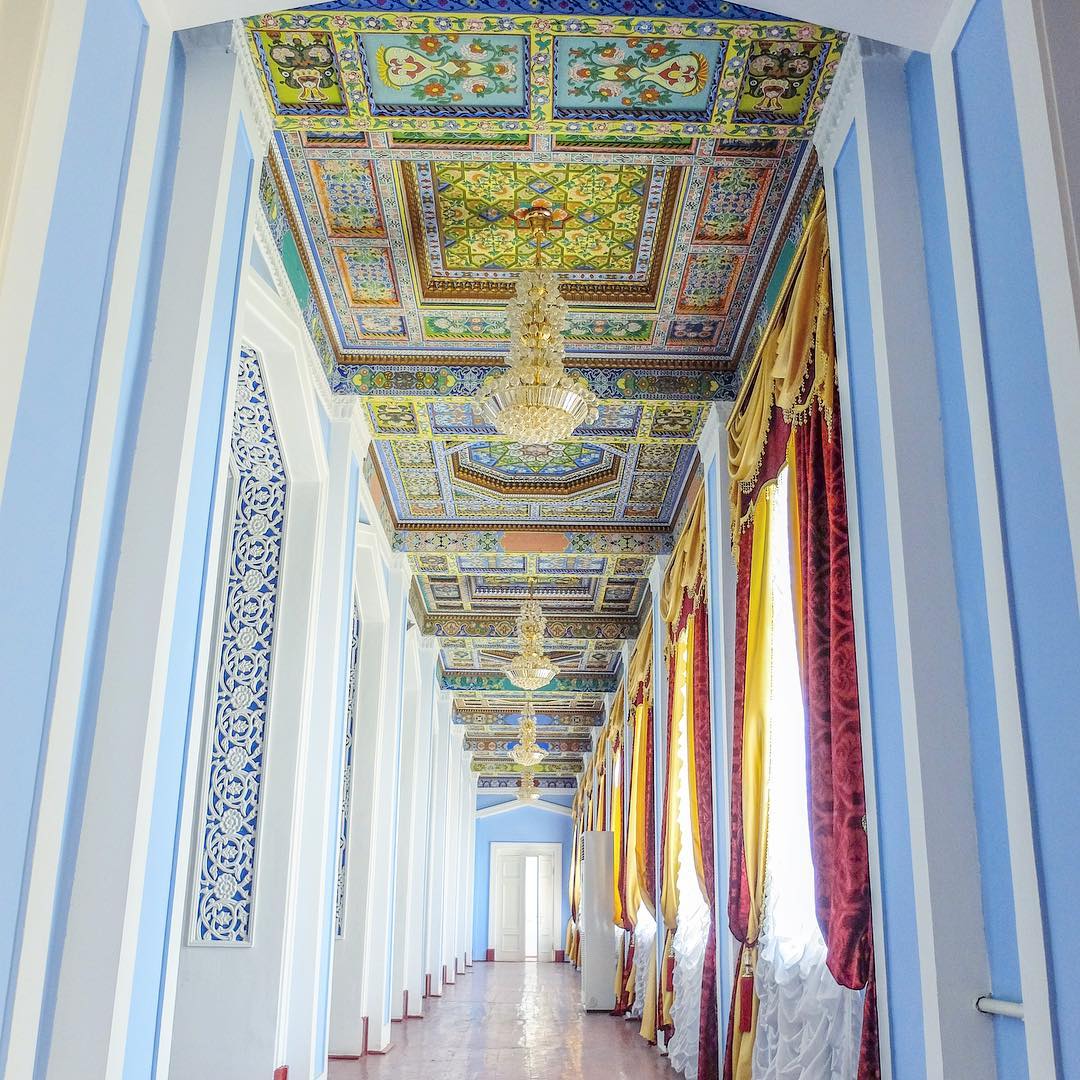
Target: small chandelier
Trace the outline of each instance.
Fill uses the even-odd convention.
[[[531,230],[536,250],[536,268],[520,273],[515,297],[506,310],[511,340],[508,358],[509,369],[492,380],[477,399],[481,411],[499,432],[525,445],[548,445],[566,440],[579,425],[595,421],[598,416],[597,398],[584,379],[569,374],[564,367],[563,332],[568,311],[554,272],[540,269],[540,258],[544,238],[551,227],[559,227],[568,215],[565,210],[553,209],[549,201],[539,198],[513,212],[519,225]]]
[[[538,764],[547,756],[547,752],[537,744],[536,739],[537,730],[534,710],[531,702],[527,702],[519,722],[518,743],[511,751],[511,757],[519,765],[530,768]]]
[[[519,800],[524,801],[537,800],[540,795],[540,791],[531,768],[524,768],[521,773],[518,787],[516,795]]]
[[[547,685],[557,675],[557,669],[544,654],[542,645],[546,624],[539,601],[531,598],[525,601],[517,620],[517,630],[520,643],[520,653],[511,660],[506,672],[509,679],[515,686],[528,691],[537,690]]]

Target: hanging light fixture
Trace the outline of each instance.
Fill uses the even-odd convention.
[[[516,795],[518,799],[524,801],[537,800],[540,795],[540,791],[531,768],[524,768],[521,773],[518,787]]]
[[[512,659],[506,670],[508,678],[515,686],[528,691],[537,690],[547,685],[557,675],[557,669],[546,656],[543,650],[543,641],[546,628],[546,621],[539,601],[531,597],[523,603],[521,612],[517,619],[517,632],[520,643],[520,653]]]
[[[519,765],[529,768],[538,764],[547,756],[547,752],[539,746],[536,740],[537,729],[534,709],[531,701],[527,701],[519,722],[518,739],[517,745],[511,750],[511,757]]]
[[[570,375],[565,369],[563,335],[568,309],[559,291],[556,273],[540,268],[542,246],[550,228],[558,228],[569,215],[564,209],[554,208],[548,200],[539,198],[513,212],[519,226],[530,230],[535,246],[535,269],[522,272],[518,279],[515,298],[508,306],[507,318],[511,341],[508,358],[509,369],[492,380],[477,398],[481,411],[499,432],[525,445],[548,445],[566,440],[579,425],[595,421],[598,415],[597,398],[583,378]]]

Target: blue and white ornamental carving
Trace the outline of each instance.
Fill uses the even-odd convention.
[[[192,938],[196,943],[242,945],[251,943],[258,821],[269,708],[271,666],[285,516],[287,479],[259,359],[251,349],[243,348],[240,356],[231,440],[235,494],[231,521],[206,764],[205,806],[197,866]]]

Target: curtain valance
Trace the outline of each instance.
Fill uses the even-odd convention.
[[[756,354],[750,364],[727,424],[732,532],[733,546],[737,548],[740,535],[752,518],[757,497],[762,486],[775,478],[785,461],[790,428],[804,422],[812,408],[819,406],[827,426],[831,426],[836,396],[835,351],[827,220],[823,193],[817,197],[784,286]]]
[[[678,539],[666,572],[659,602],[660,616],[669,627],[677,629],[679,621],[679,609],[684,595],[698,596],[705,580],[706,554],[706,519],[704,486],[700,485],[693,499],[684,527]]]

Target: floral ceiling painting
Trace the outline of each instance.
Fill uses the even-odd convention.
[[[755,346],[819,177],[809,140],[845,43],[837,32],[720,1],[649,0],[647,14],[631,0],[593,0],[586,16],[567,0],[460,1],[461,11],[424,12],[421,0],[374,0],[367,11],[352,0],[246,20],[250,63],[277,131],[258,188],[270,244],[296,298],[333,393],[357,397],[373,437],[364,475],[391,545],[410,561],[414,620],[441,641],[440,678],[450,691],[482,787],[512,788],[518,781],[509,753],[525,698],[504,675],[515,649],[514,618],[527,596],[541,599],[556,679],[533,697],[549,746],[540,786],[570,788],[649,601],[647,578],[657,556],[669,551],[699,477],[696,445],[713,403],[734,397],[739,369]],[[475,396],[503,366],[510,340],[506,309],[520,271],[536,267],[554,271],[570,310],[565,333],[567,365],[599,398],[599,415],[564,443],[532,447],[500,437],[475,407]],[[521,223],[538,200],[558,213],[542,238]]]

